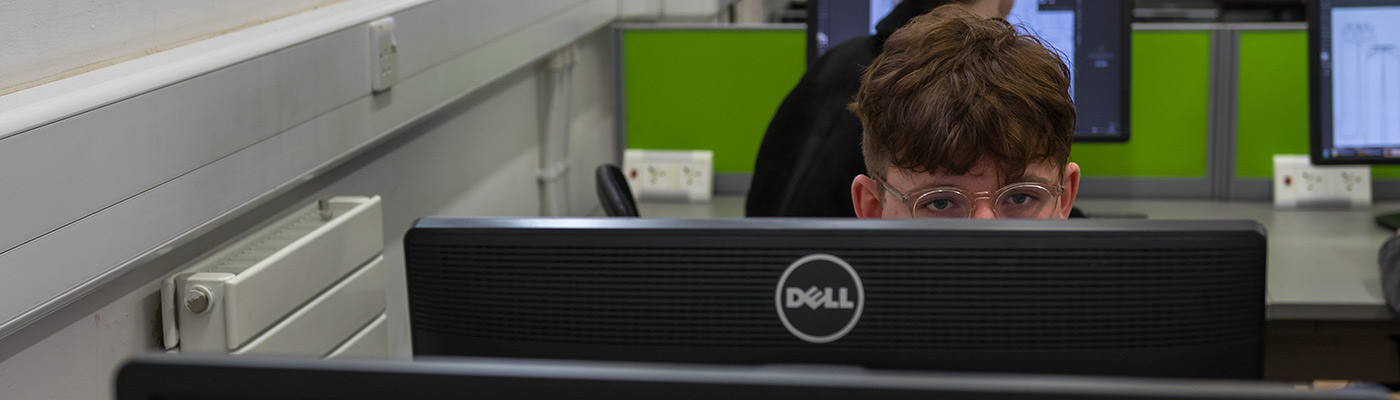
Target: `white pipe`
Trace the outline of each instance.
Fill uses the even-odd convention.
[[[569,166],[568,154],[569,122],[569,105],[572,89],[571,80],[577,49],[572,45],[551,56],[548,61],[546,91],[548,100],[542,120],[540,135],[539,171],[538,176],[540,195],[540,214],[544,216],[563,216],[568,214],[568,188],[567,181]]]

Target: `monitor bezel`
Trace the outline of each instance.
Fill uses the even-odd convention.
[[[648,398],[656,392],[699,390],[704,394],[723,394],[740,398],[807,399],[814,393],[876,393],[893,398],[945,397],[955,399],[1020,398],[1164,399],[1295,400],[1380,400],[1388,398],[1380,392],[1299,390],[1292,384],[1255,381],[1141,378],[873,370],[803,365],[743,366],[555,360],[529,360],[490,358],[436,358],[408,361],[392,360],[318,360],[263,356],[163,355],[139,355],[125,361],[114,374],[113,387],[117,400],[145,400],[157,398],[296,398],[301,397],[359,399],[395,398],[414,399],[440,398],[445,391],[471,392],[479,398],[510,398],[519,396],[521,390],[562,392],[578,398],[609,396],[620,399]]]
[[[1323,93],[1322,61],[1320,54],[1322,46],[1322,7],[1321,0],[1307,0],[1306,13],[1307,17],[1309,84],[1309,157],[1312,164],[1317,165],[1391,165],[1400,164],[1400,157],[1361,157],[1331,158],[1323,157],[1323,151],[1328,149],[1323,147],[1324,134],[1323,129],[1323,113],[1330,113],[1331,109],[1325,111],[1322,102],[1324,95],[1331,97],[1331,93]],[[1333,130],[1328,134],[1335,134]]]
[[[1120,53],[1127,56],[1120,57],[1122,64],[1122,75],[1120,79],[1120,118],[1123,129],[1119,135],[1111,136],[1081,135],[1077,122],[1074,137],[1074,143],[1124,143],[1129,141],[1133,127],[1131,120],[1132,58],[1133,10],[1134,6],[1130,3],[1125,2],[1120,9]]]

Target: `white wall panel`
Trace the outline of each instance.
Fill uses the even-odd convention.
[[[663,12],[662,18],[666,20],[693,20],[702,21],[713,20],[718,13],[725,9],[732,0],[661,0]]]
[[[374,96],[365,95],[320,116],[227,155],[212,158],[142,190],[153,177],[139,174],[127,181],[98,189],[135,194],[97,211],[66,225],[0,255],[0,320],[12,322],[0,328],[0,335],[86,292],[155,254],[167,242],[187,237],[276,193],[291,187],[356,154],[487,83],[501,77],[605,25],[615,17],[616,1],[592,0],[568,4],[554,1],[555,9],[547,12],[524,8],[516,11],[539,13],[533,22],[403,80],[388,92]],[[132,102],[137,105],[149,97],[153,103],[129,110],[131,125],[121,132],[158,131],[144,146],[113,141],[86,148],[80,139],[69,144],[92,150],[95,158],[103,146],[127,160],[117,160],[112,169],[155,174],[142,158],[172,158],[185,163],[242,144],[225,136],[274,128],[282,118],[294,119],[306,113],[290,103],[322,89],[297,87],[289,80],[320,78],[290,75],[276,63],[249,62],[143,95],[61,122],[80,121],[90,114]],[[19,173],[15,190],[38,190],[61,196],[62,186],[53,190],[54,179],[22,181]],[[101,121],[122,123],[121,115],[106,117],[89,126],[51,131],[81,137],[103,129]],[[0,141],[0,152],[22,139],[47,138],[49,134],[33,131]],[[271,90],[234,94],[267,81],[289,85]],[[187,85],[208,85],[192,95],[173,90]],[[59,148],[51,144],[30,152],[51,155]],[[226,116],[224,107],[248,113],[244,118]],[[214,132],[203,140],[182,141],[185,136]],[[167,115],[167,108],[184,109],[193,115]],[[180,155],[169,155],[164,146],[181,147]],[[72,186],[70,192],[87,192],[89,186]],[[329,91],[350,90],[329,82]],[[74,210],[93,203],[67,204]],[[26,206],[18,211],[39,210],[43,207]],[[150,165],[168,168],[164,159]],[[349,59],[364,54],[351,49]],[[282,53],[273,53],[269,59],[277,61]],[[474,15],[479,19],[496,18],[491,15]],[[355,83],[352,90],[363,90],[362,84]],[[67,295],[45,302],[60,292]]]
[[[5,49],[7,56],[0,58],[0,94],[30,82],[46,80],[69,71],[79,71],[107,61],[139,56],[259,21],[280,17],[321,4],[335,2],[331,0],[137,0],[113,1],[75,0],[0,0],[0,49]]]
[[[468,0],[464,1],[436,1],[396,13],[396,36],[399,42],[399,76],[404,77],[413,75],[475,47],[480,46],[546,17],[559,10],[561,5],[580,2],[580,0]]]
[[[337,168],[304,184],[318,189],[296,193],[299,197],[276,200],[280,203],[300,205],[322,196],[357,193],[378,193],[384,197],[385,269],[391,271],[387,278],[390,344],[398,357],[406,357],[409,349],[403,269],[402,236],[416,218],[427,215],[533,215],[537,212],[535,183],[538,83],[533,66],[526,66],[475,90],[465,98],[446,107],[421,124]],[[128,288],[108,286],[0,343],[0,398],[111,399],[110,384],[115,366],[130,355],[158,349],[158,284],[139,282]],[[612,159],[611,101],[596,101],[611,95],[612,75],[597,76],[598,81],[580,85],[594,71],[611,71],[612,60],[610,31],[602,29],[581,40],[574,103],[600,102],[602,108],[574,107],[572,153],[576,159],[571,180],[588,183],[574,188],[589,195],[573,199],[590,212],[598,206],[592,195],[591,159]],[[179,248],[170,256],[192,258],[204,250]],[[156,266],[181,264],[161,257],[150,264]]]
[[[167,51],[163,51],[16,92],[0,95],[0,138],[22,133],[70,117],[156,90],[281,50],[424,3],[431,0],[343,0],[314,10],[256,25],[204,40],[195,41]]]
[[[634,20],[653,20],[661,18],[663,0],[619,0],[619,18]]]
[[[350,359],[382,357],[388,350],[387,318],[382,314],[355,334],[339,347],[326,356],[329,358],[346,358]]]
[[[570,211],[580,216],[596,209],[591,168],[614,157],[611,32],[600,28],[617,16],[620,0],[344,0],[318,9],[14,94],[0,95],[0,139],[0,151],[28,134],[12,135],[149,96],[163,96],[178,85],[215,76],[209,74],[277,54],[390,13],[413,24],[399,36],[405,64],[414,71],[385,95],[361,94],[317,114],[322,92],[346,89],[332,80],[304,82],[277,65],[259,67],[243,84],[273,79],[278,86],[312,85],[274,92],[286,99],[256,98],[253,109],[260,119],[299,122],[225,155],[205,162],[90,212],[79,212],[35,239],[0,255],[0,322],[19,309],[34,325],[0,324],[0,398],[108,399],[115,367],[128,356],[159,349],[158,279],[270,214],[331,194],[379,194],[384,196],[385,267],[389,271],[386,334],[394,354],[404,358],[409,350],[401,236],[416,218],[426,215],[534,215],[538,209],[536,174],[540,102],[536,60],[575,40],[580,46],[571,111]],[[107,151],[130,158],[172,157],[181,163],[220,152],[266,122],[243,122],[225,117],[218,99],[183,99],[179,103],[189,114],[158,120],[159,106],[136,108],[73,131],[112,130],[124,115],[142,124],[121,131],[190,127],[118,152],[119,140],[87,148],[83,139],[65,144],[88,149],[84,157],[102,157]],[[0,203],[18,201],[8,191],[31,190],[81,194],[94,187],[43,179],[1,185]],[[46,174],[20,162],[74,156],[64,148],[34,148],[30,158],[0,158],[0,180],[9,169]],[[181,140],[207,130],[224,133],[194,147],[196,156],[162,154],[160,146],[191,145]],[[0,32],[13,25],[9,5],[40,0],[0,0]],[[212,84],[193,96],[231,95],[240,89]],[[50,307],[26,309],[12,297],[50,299]],[[158,165],[172,160],[115,160],[111,166]],[[96,1],[43,0],[78,9]],[[274,0],[226,3],[259,8]],[[177,3],[186,0],[129,0],[134,2]],[[9,221],[0,217],[0,237],[9,229]],[[208,0],[185,1],[191,8]],[[245,124],[238,130],[219,126]],[[244,10],[226,10],[232,17]]]
[[[369,93],[368,28],[355,27],[161,89],[157,94],[139,96],[0,140],[0,163],[23,168],[0,168],[0,187],[11,188],[0,193],[0,254],[31,239],[142,192],[304,122]],[[0,294],[18,283],[0,281]]]
[[[578,43],[578,58],[573,71],[572,86],[573,94],[569,108],[571,114],[569,167],[570,204],[568,210],[570,215],[588,215],[599,207],[595,185],[594,170],[599,164],[615,162],[616,132],[599,128],[614,126],[615,103],[601,100],[615,100],[616,94],[614,59],[599,59],[599,57],[612,57],[612,39],[609,31],[598,34]]]

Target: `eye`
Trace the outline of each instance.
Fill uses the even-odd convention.
[[[1026,189],[1012,192],[1005,195],[1002,200],[1003,206],[1030,207],[1036,206],[1047,194],[1038,193],[1035,191]]]
[[[952,197],[945,197],[934,197],[924,198],[920,204],[920,208],[928,212],[939,214],[943,214],[962,207],[960,202],[956,199]]]
[[[927,208],[936,211],[942,211],[947,209],[953,205],[953,201],[946,199],[936,199],[928,202]]]

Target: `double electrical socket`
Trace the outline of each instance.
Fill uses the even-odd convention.
[[[627,149],[624,153],[623,164],[623,171],[634,197],[638,200],[660,200],[706,202],[712,198],[714,177],[713,170],[713,151],[684,151]]]
[[[1276,208],[1337,207],[1369,207],[1372,201],[1370,171],[1369,166],[1314,166],[1307,155],[1274,155],[1274,201]]]

